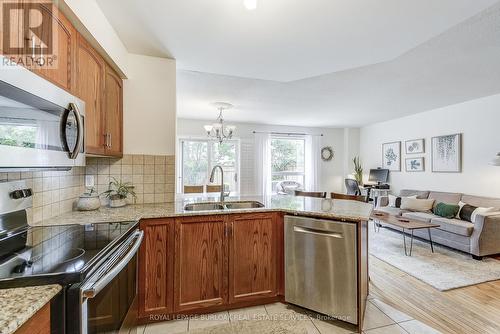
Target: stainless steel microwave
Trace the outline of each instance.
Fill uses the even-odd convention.
[[[0,172],[10,170],[24,170],[50,168],[66,169],[85,165],[85,107],[84,102],[62,89],[24,68],[11,63],[5,58],[0,56]]]

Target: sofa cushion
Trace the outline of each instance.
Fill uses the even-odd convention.
[[[451,219],[457,217],[455,216],[459,213],[460,207],[459,205],[451,204],[444,203],[440,202],[434,208],[433,212],[438,216]]]
[[[404,189],[400,191],[400,197],[408,197],[416,195],[418,199],[427,199],[429,194],[429,191],[423,191],[408,189]]]
[[[496,209],[494,210],[500,210],[500,198],[481,197],[481,196],[466,195],[464,194],[461,199],[461,201],[467,204],[478,207],[492,207]]]
[[[428,223],[430,223],[432,219],[436,218],[440,218],[439,217],[431,213],[423,212],[406,212],[402,214],[402,216],[409,219],[413,219],[421,221]]]
[[[399,208],[398,208],[386,206],[384,207],[377,207],[376,210],[379,211],[390,214],[391,215],[400,216],[403,212],[407,212],[405,211],[404,211]]]
[[[434,205],[434,207],[439,203],[458,204],[462,197],[462,194],[458,193],[440,192],[431,191],[429,194],[429,199],[433,199],[435,200]]]
[[[450,219],[438,217],[431,219],[431,223],[439,224],[440,225],[439,229],[449,232],[457,234],[468,237],[471,236],[474,229],[474,224],[462,220],[456,219]]]
[[[429,212],[431,211],[433,207],[434,201],[433,199],[420,199],[408,197],[403,197],[401,203],[401,209],[405,210],[421,212]]]

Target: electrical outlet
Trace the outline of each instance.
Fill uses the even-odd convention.
[[[93,175],[86,175],[85,178],[85,187],[94,187],[95,185],[95,179]]]

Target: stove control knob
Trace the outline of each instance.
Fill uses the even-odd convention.
[[[10,197],[13,199],[17,200],[18,199],[31,197],[33,194],[33,192],[31,188],[26,188],[28,189],[24,189],[14,190],[14,191],[10,193]]]
[[[10,197],[13,199],[20,199],[24,197],[24,193],[23,190],[16,190],[10,193]]]

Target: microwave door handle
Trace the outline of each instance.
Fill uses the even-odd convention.
[[[96,282],[89,287],[84,288],[82,291],[82,297],[89,299],[96,297],[100,291],[110,283],[123,269],[130,261],[137,252],[141,244],[143,239],[144,233],[143,231],[136,231],[134,234],[134,238],[136,239],[130,249],[124,257],[109,271]]]
[[[75,113],[78,131],[77,137],[77,141],[74,149],[70,154],[70,159],[76,159],[79,155],[83,140],[83,124],[80,113],[77,106],[73,103],[69,103],[69,110],[74,112]]]

